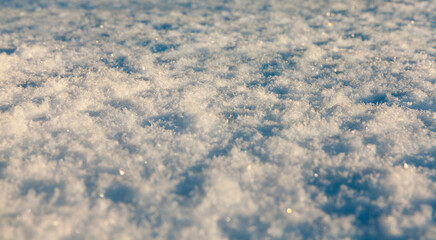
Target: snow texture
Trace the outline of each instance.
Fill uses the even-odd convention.
[[[0,0],[0,239],[288,239],[436,239],[436,2],[432,0],[321,1],[317,0],[173,0]]]

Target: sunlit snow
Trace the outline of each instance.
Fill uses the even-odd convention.
[[[0,0],[0,239],[255,239],[436,239],[436,2],[432,0],[388,0],[384,1],[250,0]]]

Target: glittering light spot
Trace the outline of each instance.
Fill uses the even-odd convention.
[[[100,25],[100,28],[103,29],[104,27],[104,25]]]
[[[100,198],[104,198],[104,193],[100,193],[99,196]]]
[[[317,178],[318,176],[318,174],[316,173],[314,173],[314,177]]]
[[[287,208],[286,210],[287,214],[291,215],[290,214],[292,213],[292,209],[291,208]]]
[[[408,167],[409,169],[409,166],[405,161],[403,164],[403,168],[407,169]]]
[[[248,165],[247,168],[247,170],[251,170],[252,166],[250,165]]]
[[[121,176],[125,175],[125,171],[123,169],[119,169],[119,173]]]
[[[232,219],[230,217],[226,217],[225,220],[226,222],[230,222]]]
[[[328,25],[329,27],[333,25],[331,22],[328,22]]]

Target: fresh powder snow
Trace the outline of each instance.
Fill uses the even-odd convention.
[[[436,239],[436,2],[432,0],[324,0],[0,0],[0,240],[40,239],[212,239]]]

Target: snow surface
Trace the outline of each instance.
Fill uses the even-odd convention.
[[[436,239],[436,2],[432,0],[377,1],[233,0],[214,1],[210,0],[161,1],[155,0],[0,0],[0,239],[299,239]]]

